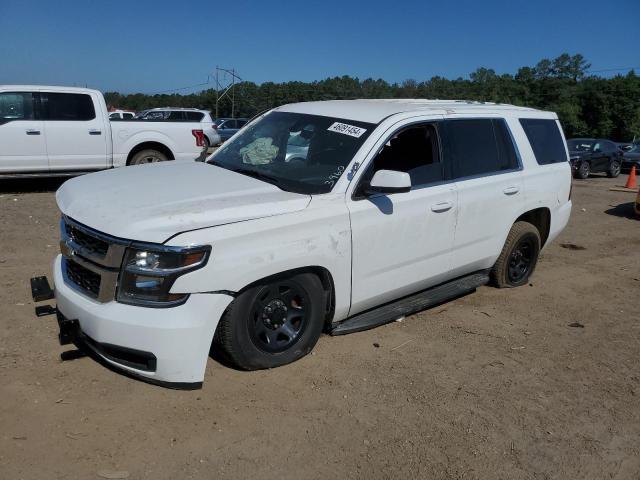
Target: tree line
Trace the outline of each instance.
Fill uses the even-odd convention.
[[[553,59],[543,59],[534,66],[521,67],[515,74],[497,74],[493,69],[481,67],[470,74],[468,78],[449,79],[437,76],[425,81],[408,80],[398,83],[389,83],[381,79],[358,79],[346,75],[313,82],[294,81],[281,83],[266,82],[259,85],[248,81],[235,84],[235,117],[251,117],[257,113],[287,103],[321,100],[367,98],[402,98],[459,99],[513,104],[557,112],[567,137],[602,137],[625,143],[640,138],[640,78],[633,69],[628,74],[604,77],[589,71],[590,65],[581,54],[571,55],[565,53]],[[157,107],[192,107],[215,111],[216,92],[213,88],[191,94],[122,94],[115,92],[104,93],[109,106],[139,111]],[[224,117],[231,116],[231,101],[226,97],[219,103],[219,116]]]

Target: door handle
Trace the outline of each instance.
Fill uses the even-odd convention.
[[[511,186],[504,189],[503,192],[506,195],[513,195],[518,193],[519,191],[519,187],[515,186]]]
[[[89,132],[90,135],[101,135],[101,131],[96,129],[90,129]]]
[[[442,202],[432,205],[431,208],[432,211],[438,213],[444,212],[450,210],[453,206],[453,202],[447,201],[446,202]]]
[[[39,135],[42,133],[38,130],[32,129],[28,129],[27,131],[26,129],[26,134],[29,135]]]

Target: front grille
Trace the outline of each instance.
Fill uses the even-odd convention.
[[[69,217],[63,216],[61,220],[61,250],[65,267],[65,282],[80,292],[102,303],[113,301],[115,297],[119,272],[125,251],[129,243],[128,241],[105,234],[78,223]]]
[[[102,257],[106,256],[109,246],[107,242],[90,235],[82,231],[70,224],[66,222],[65,227],[67,235],[72,241],[81,247],[86,253]]]
[[[101,277],[100,275],[89,270],[70,259],[65,259],[65,263],[67,278],[74,284],[90,296],[94,298],[98,298],[100,291]]]

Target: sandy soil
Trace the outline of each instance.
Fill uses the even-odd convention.
[[[50,272],[51,262],[57,252],[57,213],[53,194],[61,181],[9,181],[0,185],[0,479],[182,478],[270,478],[635,479],[640,478],[640,317],[638,306],[640,287],[640,222],[632,218],[632,194],[608,191],[611,186],[623,184],[627,176],[612,180],[600,176],[573,183],[574,211],[568,229],[544,252],[530,286],[507,291],[484,287],[473,294],[384,327],[355,335],[322,338],[313,354],[292,365],[271,371],[237,372],[210,359],[203,390],[189,392],[173,391],[141,383],[110,371],[87,357],[62,363],[54,316],[36,318],[30,297],[29,277]],[[585,250],[562,248],[560,243],[573,243]]]

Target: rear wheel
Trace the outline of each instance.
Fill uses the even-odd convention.
[[[519,221],[514,224],[509,233],[502,251],[492,270],[491,275],[494,284],[500,288],[508,288],[520,286],[527,283],[536,266],[541,246],[541,241],[538,229],[533,225],[527,222]]]
[[[584,161],[579,164],[577,171],[575,173],[575,177],[581,179],[587,179],[590,173],[590,165],[588,162]]]
[[[607,176],[611,178],[615,178],[619,176],[621,171],[621,163],[617,160],[613,160],[610,164],[609,170],[607,172]]]
[[[241,369],[250,370],[272,368],[296,361],[310,352],[322,333],[324,313],[324,291],[321,281],[316,275],[305,273],[275,279],[255,285],[241,293],[228,308],[218,326],[214,339],[216,345],[233,365]]]
[[[166,161],[168,160],[167,156],[163,153],[159,151],[150,149],[146,149],[139,152],[134,155],[130,160],[129,165],[138,165],[150,163],[154,163]]]

